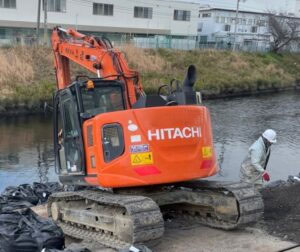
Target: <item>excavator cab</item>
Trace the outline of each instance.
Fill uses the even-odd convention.
[[[89,79],[85,81],[76,81],[68,87],[62,90],[57,91],[54,98],[54,142],[56,161],[57,173],[61,175],[86,175],[85,164],[84,146],[82,138],[82,126],[83,122],[99,114],[123,110],[126,108],[124,96],[124,86],[121,82],[113,80]]]

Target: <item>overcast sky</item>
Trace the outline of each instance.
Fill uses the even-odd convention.
[[[241,0],[241,4],[240,5],[242,10],[257,11],[264,11],[273,10],[285,12],[287,9],[288,11],[289,12],[294,12],[296,0],[246,0],[243,4],[243,0]],[[204,5],[208,4],[214,7],[227,8],[235,8],[236,6],[237,0],[184,0],[186,1],[197,2]]]

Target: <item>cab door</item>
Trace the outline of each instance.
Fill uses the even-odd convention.
[[[58,173],[62,175],[84,175],[85,173],[83,144],[81,130],[77,108],[76,100],[69,89],[67,89],[60,92],[57,98],[56,111],[56,120],[55,126],[56,130],[54,138],[57,138],[56,144],[57,163],[59,163],[58,169]],[[61,120],[61,123],[58,121]]]

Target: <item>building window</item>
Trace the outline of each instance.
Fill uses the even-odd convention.
[[[258,20],[257,25],[260,26],[266,26],[266,21],[264,20]]]
[[[202,32],[203,28],[203,23],[199,23],[198,26],[197,32],[198,30],[198,32]]]
[[[147,7],[134,7],[134,17],[137,18],[141,18],[152,19],[153,8]]]
[[[0,39],[5,39],[6,38],[6,34],[5,29],[0,29]],[[1,2],[1,1],[0,0],[0,2]]]
[[[231,26],[229,25],[225,25],[224,27],[224,31],[230,32],[231,28]]]
[[[246,25],[246,19],[242,19],[242,25]]]
[[[191,11],[179,10],[174,10],[174,20],[183,21],[190,21]]]
[[[244,40],[244,45],[247,46],[252,46],[252,41],[250,40]]]
[[[0,0],[0,8],[9,8],[16,9],[16,0]]]
[[[109,16],[113,16],[113,7],[115,7],[111,4],[94,3],[93,4],[93,15],[98,15]]]
[[[208,36],[200,36],[200,43],[207,43],[208,39]]]
[[[218,15],[215,19],[216,23],[219,23],[220,21],[220,17]]]
[[[252,25],[253,24],[253,20],[252,19],[248,19],[248,25]]]
[[[47,11],[52,12],[66,12],[66,0],[47,0]],[[43,0],[43,11],[44,9],[44,1],[46,0]]]
[[[202,16],[203,18],[207,18],[211,17],[211,13],[203,13]]]
[[[257,26],[252,26],[251,31],[253,33],[257,33]]]
[[[225,17],[221,17],[221,23],[225,23]]]

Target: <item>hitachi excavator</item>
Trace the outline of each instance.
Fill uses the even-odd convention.
[[[213,227],[227,230],[249,225],[259,219],[263,211],[263,203],[260,195],[251,185],[240,183],[219,182],[203,180],[214,175],[219,171],[214,148],[209,110],[202,105],[199,93],[192,90],[196,79],[196,70],[194,66],[188,67],[187,76],[182,85],[175,81],[160,87],[156,95],[146,95],[143,90],[139,73],[130,69],[123,54],[112,46],[108,39],[84,35],[75,30],[56,27],[53,31],[51,40],[54,53],[54,59],[57,81],[57,90],[54,96],[54,142],[56,169],[62,184],[82,186],[80,190],[55,193],[50,198],[48,204],[48,214],[63,230],[67,235],[81,239],[89,239],[117,249],[157,240],[164,235],[164,216],[173,216],[177,218],[184,218]],[[98,77],[77,76],[75,81],[71,82],[70,61],[80,65],[95,74]]]

